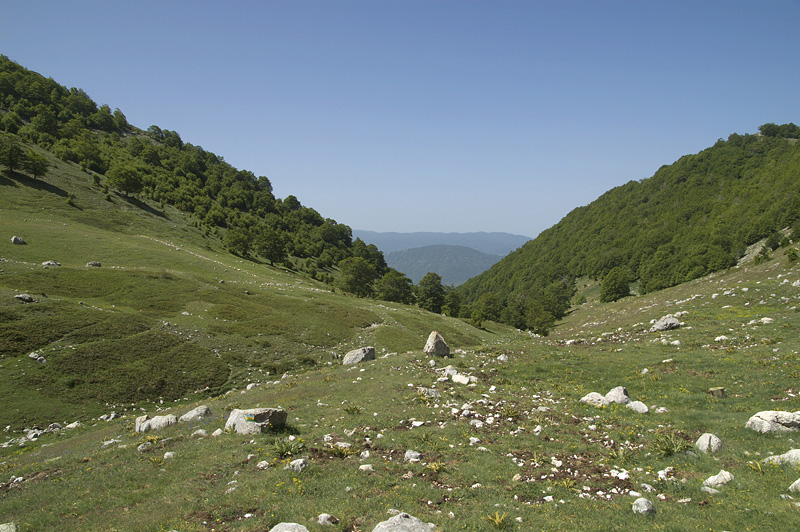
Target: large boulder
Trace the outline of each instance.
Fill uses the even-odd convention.
[[[374,347],[361,347],[363,348],[356,349],[349,352],[344,356],[342,363],[344,365],[352,365],[357,364],[363,361],[375,360],[375,351]]]
[[[654,332],[670,330],[679,328],[681,324],[680,320],[672,314],[670,314],[663,317],[656,321],[650,329],[650,332]]]
[[[768,464],[775,464],[777,465],[788,464],[796,467],[800,465],[800,449],[793,449],[781,455],[771,456],[763,460],[763,463]]]
[[[257,408],[246,410],[234,409],[229,416],[225,426],[225,431],[232,431],[237,433],[246,435],[259,434],[270,429],[278,429],[285,426],[287,418],[287,413],[284,409],[268,408]]]
[[[746,428],[762,433],[768,433],[775,434],[791,432],[800,430],[800,411],[796,412],[776,411],[763,411],[755,414],[746,422]]]
[[[371,532],[431,532],[437,527],[432,523],[426,523],[415,517],[403,512],[398,514],[391,518],[378,524]]]
[[[269,532],[309,532],[305,526],[295,523],[279,523],[270,529]]]
[[[722,447],[722,443],[720,439],[715,435],[710,433],[705,433],[700,436],[695,445],[696,449],[702,452],[710,452],[714,453],[719,451]]]
[[[210,417],[212,413],[209,407],[205,405],[201,405],[179,417],[179,421],[184,422],[196,421],[201,419]]]
[[[646,515],[653,515],[656,513],[656,509],[651,501],[645,498],[638,498],[633,502],[632,506],[632,510],[634,513]]]
[[[610,403],[615,403],[619,404],[626,405],[631,402],[628,392],[626,388],[622,386],[617,386],[611,390],[605,395],[605,399]]]
[[[441,334],[436,331],[432,331],[429,336],[424,347],[424,352],[431,356],[435,356],[446,357],[450,356],[450,349]]]
[[[151,418],[149,415],[144,415],[135,419],[135,432],[146,432],[152,430],[158,430],[174,424],[178,421],[175,415],[170,414],[163,416],[155,416]]]

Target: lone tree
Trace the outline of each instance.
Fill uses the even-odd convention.
[[[133,166],[126,164],[114,164],[106,173],[106,178],[108,185],[123,192],[126,197],[129,193],[134,194],[142,190],[143,184],[141,176],[138,170]]]
[[[31,149],[28,148],[25,159],[22,163],[23,169],[36,180],[37,179],[44,176],[50,166],[47,158]]]
[[[445,300],[445,291],[441,281],[441,276],[433,272],[429,272],[418,282],[418,303],[420,307],[431,312],[437,313],[441,313]]]
[[[25,159],[25,153],[15,137],[4,134],[0,136],[0,163],[7,168],[9,172],[14,172],[19,168],[20,168]]]
[[[630,274],[625,268],[619,267],[615,267],[611,269],[602,282],[602,286],[600,300],[602,302],[613,302],[630,295]]]

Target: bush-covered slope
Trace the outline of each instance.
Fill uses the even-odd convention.
[[[571,282],[580,275],[602,280],[613,267],[628,269],[632,280],[639,279],[641,291],[645,293],[675,285],[733,265],[748,245],[770,236],[779,244],[776,232],[796,223],[800,217],[800,149],[797,126],[765,124],[760,135],[734,135],[697,154],[684,156],[673,164],[659,169],[653,177],[612,189],[590,204],[573,210],[557,224],[499,262],[488,271],[464,284],[460,289],[465,301],[475,303],[483,293],[493,293],[503,298],[507,304],[522,301],[538,303],[507,312],[501,318],[518,326],[531,323],[541,313],[531,307],[548,310],[553,305],[542,296],[549,286]],[[564,310],[563,298],[571,295],[571,290],[562,290],[558,311]],[[551,317],[558,317],[559,312],[551,312]]]

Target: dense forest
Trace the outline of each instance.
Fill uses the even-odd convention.
[[[353,238],[351,228],[323,216],[291,195],[283,199],[274,197],[270,179],[234,167],[212,152],[182,140],[178,133],[152,125],[145,131],[131,125],[120,110],[97,104],[81,89],[65,87],[4,57],[0,56],[0,149],[0,163],[12,171],[19,169],[36,178],[44,176],[47,166],[43,157],[32,150],[25,151],[24,144],[35,144],[65,161],[75,162],[92,175],[96,186],[128,194],[138,194],[163,204],[169,204],[193,216],[196,225],[210,236],[219,237],[232,253],[298,268],[316,278],[353,292],[359,281],[370,286],[358,290],[358,295],[375,295],[372,285],[390,272],[381,251],[375,246]],[[393,280],[405,287],[412,283],[394,271],[384,284]],[[340,265],[349,273],[357,266],[358,279],[341,278]]]
[[[671,165],[661,167],[651,178],[630,182],[609,191],[587,206],[576,208],[559,222],[485,272],[458,288],[467,308],[482,310],[489,307],[488,316],[522,328],[529,328],[543,332],[569,309],[576,278],[585,277],[621,285],[619,295],[625,295],[628,284],[638,280],[640,292],[645,293],[676,285],[735,265],[748,246],[766,238],[768,243],[761,256],[767,256],[768,251],[789,241],[779,230],[794,227],[800,219],[800,128],[793,124],[770,124],[761,125],[759,134],[747,135],[733,134],[698,154],[684,156]],[[614,299],[614,292],[605,292],[606,299]]]

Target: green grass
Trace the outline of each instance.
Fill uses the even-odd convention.
[[[19,530],[216,531],[266,530],[281,521],[299,522],[317,531],[316,516],[327,511],[342,520],[331,531],[371,530],[392,507],[436,524],[443,530],[792,530],[798,518],[798,507],[781,497],[800,474],[796,467],[760,465],[764,457],[794,448],[799,435],[763,436],[744,429],[747,419],[758,410],[800,410],[797,388],[800,366],[798,269],[777,252],[768,263],[743,266],[664,291],[600,305],[595,284],[587,286],[587,303],[578,307],[544,339],[490,323],[483,330],[410,307],[343,296],[310,279],[220,253],[214,238],[205,239],[179,214],[168,210],[165,218],[128,204],[108,204],[69,167],[46,179],[62,191],[72,191],[81,210],[68,206],[54,190],[0,181],[0,227],[13,227],[0,245],[0,347],[0,426],[11,425],[5,436],[18,438],[25,427],[81,419],[86,426],[0,449],[0,484],[20,475],[24,481],[0,488],[0,522],[15,521]],[[232,408],[283,407],[290,415],[287,429],[256,436],[191,437],[194,430],[221,428]],[[420,350],[430,330],[441,331],[456,354],[435,362],[478,377],[475,387],[443,382]],[[142,435],[132,432],[136,415],[182,414],[198,404],[208,404],[214,417]],[[589,391],[603,392],[623,384],[632,398],[669,411],[640,415],[617,405],[599,409],[578,402]],[[375,345],[379,359],[345,368],[333,357],[360,345]],[[713,456],[682,452],[706,431],[722,438],[723,450]],[[662,333],[649,333],[650,321],[682,310],[685,327]],[[655,518],[632,515],[630,490],[640,491],[657,506]],[[701,491],[702,481],[722,469],[736,478],[713,497]],[[295,475],[282,467],[295,456],[309,459],[311,467]],[[420,399],[416,387],[437,387],[441,399]],[[422,452],[422,462],[405,463],[402,457],[408,448]],[[108,423],[92,419],[113,409],[125,416]],[[40,301],[24,305],[12,297],[25,290]],[[21,234],[30,244],[11,247],[10,234]],[[61,268],[42,268],[39,263],[50,258],[63,263]],[[725,386],[725,398],[711,397],[708,388]],[[673,480],[658,480],[657,473],[672,466]],[[34,350],[48,360],[40,365],[26,356]],[[352,444],[348,451],[333,450],[339,440]],[[87,260],[101,260],[103,268],[86,268]],[[142,453],[135,449],[146,440],[153,445]],[[642,482],[656,487],[656,493],[644,493]],[[372,464],[373,472],[359,471],[361,464]],[[242,392],[250,381],[262,386]],[[624,468],[628,479],[614,478]],[[477,414],[484,426],[471,425]],[[265,459],[272,467],[256,468]]]

